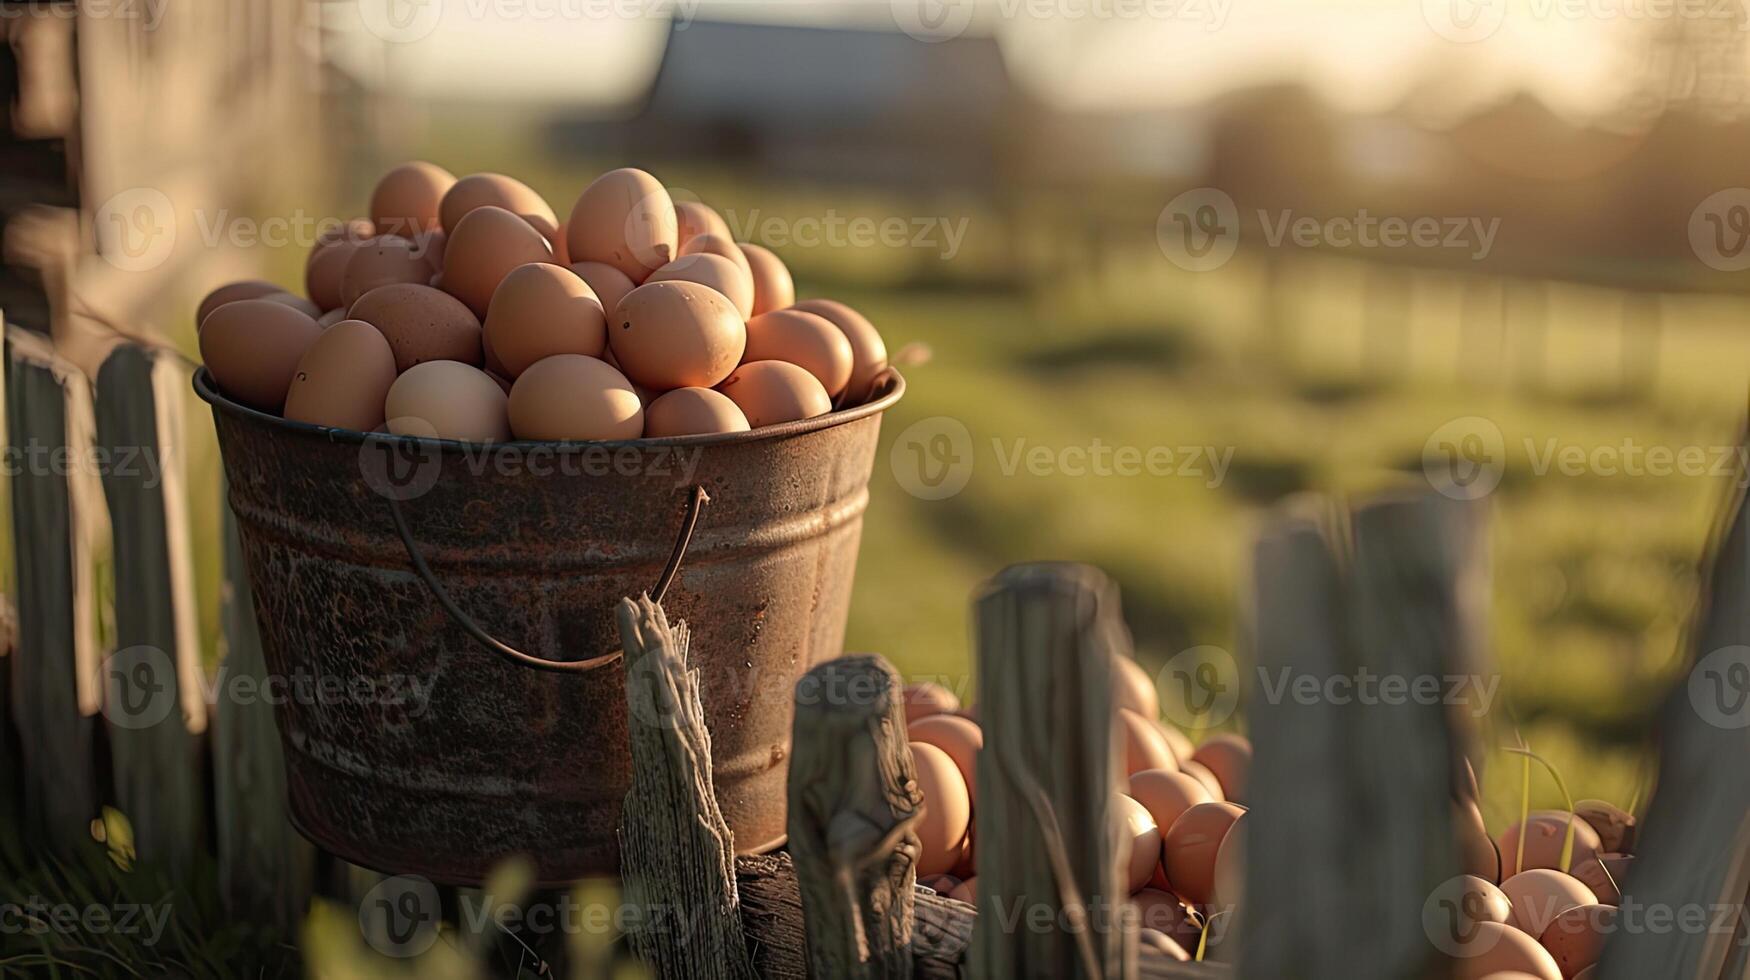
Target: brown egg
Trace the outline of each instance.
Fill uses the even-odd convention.
[[[1513,926],[1534,937],[1540,936],[1559,915],[1575,907],[1598,904],[1595,894],[1576,878],[1558,871],[1540,868],[1527,870],[1506,879],[1499,887],[1513,905]]]
[[[566,226],[562,223],[555,223],[539,216],[521,215],[526,221],[540,233],[548,245],[552,256],[551,262],[561,265],[570,265],[569,250],[566,241]]]
[[[753,428],[824,415],[831,411],[831,400],[818,380],[804,368],[781,361],[758,361],[738,367],[722,384],[720,389],[740,406]]]
[[[1584,862],[1577,862],[1572,874],[1594,892],[1600,904],[1615,905],[1621,903],[1622,889],[1635,861],[1633,855],[1609,853],[1604,853]]]
[[[198,332],[202,323],[213,310],[228,303],[248,299],[257,299],[269,295],[283,292],[280,286],[261,280],[243,280],[222,285],[208,293],[198,304],[195,319]]]
[[[448,236],[440,229],[419,233],[413,240],[416,254],[427,262],[433,278],[442,271],[444,254]],[[425,281],[430,285],[430,279]]]
[[[376,237],[377,233],[374,224],[370,219],[360,217],[329,225],[325,224],[319,232],[312,246],[310,257],[332,245],[347,241],[358,243]]]
[[[1193,806],[1217,801],[1196,779],[1179,771],[1163,769],[1150,769],[1136,772],[1129,777],[1128,786],[1129,795],[1149,810],[1159,828],[1170,828],[1180,815]]]
[[[346,307],[340,307],[323,313],[317,320],[318,325],[325,330],[331,327],[335,324],[348,318],[348,311]]]
[[[973,905],[977,905],[977,877],[972,876],[957,884],[949,893],[947,897]]]
[[[1586,968],[1574,976],[1571,980],[1597,980],[1598,974],[1598,967],[1595,965]]]
[[[742,242],[737,245],[749,267],[755,290],[754,316],[792,306],[795,301],[795,289],[791,274],[782,261],[771,251],[757,244]]]
[[[518,439],[583,441],[588,440],[626,440],[639,438],[643,431],[643,409],[631,384],[621,373],[598,358],[577,354],[558,354],[540,360],[522,372],[513,385],[509,403],[510,425]]]
[[[1563,977],[1570,978],[1597,962],[1607,937],[1617,929],[1618,909],[1610,905],[1595,904],[1573,908],[1559,915],[1542,934],[1539,941],[1556,961]]]
[[[1588,822],[1564,810],[1534,810],[1528,817],[1530,832],[1525,835],[1523,859],[1519,855],[1520,825],[1515,823],[1505,830],[1497,842],[1504,867],[1504,874],[1539,868],[1562,870],[1561,858],[1565,837],[1571,823],[1574,840],[1570,867],[1595,857],[1604,850],[1599,834]]]
[[[852,373],[843,396],[849,405],[860,404],[867,400],[876,376],[887,367],[888,359],[884,342],[871,323],[859,313],[844,304],[830,300],[815,299],[796,303],[792,308],[822,316],[841,330],[850,342],[853,355]]]
[[[1502,877],[1501,859],[1494,841],[1488,834],[1478,805],[1474,799],[1454,800],[1452,807],[1454,833],[1458,849],[1461,869],[1468,874],[1498,883]]]
[[[1175,727],[1151,718],[1151,723],[1166,742],[1176,759],[1180,760],[1181,769],[1190,760],[1194,752],[1194,748],[1188,737]]]
[[[465,214],[446,240],[442,288],[465,303],[479,317],[485,316],[493,293],[506,276],[517,267],[525,264],[552,261],[552,255],[544,239],[525,221],[503,208],[488,205],[476,208]]]
[[[1135,660],[1127,656],[1113,655],[1112,697],[1116,706],[1129,709],[1146,718],[1153,719],[1159,716],[1158,695],[1152,678]]]
[[[567,223],[569,252],[573,261],[596,261],[614,266],[636,283],[641,283],[650,273],[678,257],[678,226],[674,205],[667,191],[654,176],[634,168],[622,168],[601,175],[584,190],[574,205]]]
[[[386,425],[393,434],[474,442],[507,441],[511,435],[507,411],[507,396],[495,381],[479,368],[456,361],[434,360],[415,365],[401,374],[390,388],[385,405]]]
[[[598,262],[570,262],[568,267],[587,283],[596,294],[606,312],[611,315],[623,299],[637,284],[613,266]]]
[[[1213,902],[1220,911],[1235,911],[1243,899],[1245,888],[1245,867],[1247,815],[1243,813],[1234,823],[1219,845],[1214,869]]]
[[[923,814],[916,827],[921,849],[916,871],[921,875],[938,874],[950,870],[960,857],[962,843],[970,825],[970,801],[964,781],[952,759],[936,746],[914,741],[910,746],[917,774],[918,785],[923,797]]]
[[[966,838],[963,842],[960,855],[952,872],[955,876],[963,880],[969,880],[976,876],[976,849],[975,845],[976,817],[969,824]],[[971,799],[971,793],[969,788],[969,802]]]
[[[531,263],[510,271],[493,294],[484,323],[484,331],[503,369],[513,378],[539,360],[555,354],[583,354],[600,359],[605,347],[606,315],[596,295],[582,279],[566,267],[547,263]]]
[[[1208,768],[1220,783],[1225,799],[1244,804],[1246,799],[1246,786],[1252,754],[1250,743],[1242,736],[1231,734],[1217,734],[1211,736],[1198,746],[1192,756],[1192,760]]]
[[[341,275],[341,296],[343,305],[350,307],[363,294],[380,286],[401,283],[427,285],[431,277],[431,267],[413,241],[391,236],[382,236],[352,250]]]
[[[907,740],[933,745],[947,753],[954,761],[967,787],[969,802],[976,807],[976,771],[978,754],[983,748],[982,729],[975,722],[950,714],[938,714],[916,720],[907,726]]]
[[[745,350],[746,336],[744,321],[730,301],[719,292],[696,283],[669,281],[639,285],[621,300],[609,321],[609,345],[629,379],[661,391],[682,387],[714,387],[729,377]],[[759,425],[749,413],[749,425]]]
[[[259,299],[287,306],[315,319],[319,319],[322,315],[321,310],[317,308],[315,304],[303,297],[288,292],[280,291],[262,295]]]
[[[1459,944],[1470,934],[1475,923],[1484,922],[1511,925],[1512,904],[1495,884],[1474,875],[1458,875],[1443,882],[1438,886],[1429,903],[1438,916],[1439,928],[1450,931],[1443,938],[1450,944]],[[1433,928],[1435,923],[1427,922],[1425,928]]]
[[[751,314],[753,290],[750,277],[721,256],[712,254],[693,254],[680,257],[651,273],[644,283],[664,281],[687,281],[707,286],[725,295],[733,304],[744,319]]]
[[[797,310],[777,310],[753,318],[747,322],[747,349],[743,356],[744,363],[765,360],[785,361],[805,368],[818,379],[831,397],[836,397],[848,384],[852,367],[852,351],[844,335],[822,317]]]
[[[360,297],[349,309],[349,317],[369,322],[385,335],[395,355],[398,370],[404,372],[416,364],[437,360],[456,361],[475,366],[483,364],[481,329],[472,312],[455,297],[432,287],[413,284],[393,284],[378,287]]]
[[[1633,815],[1606,801],[1587,798],[1575,804],[1575,812],[1596,831],[1600,840],[1600,850],[1604,852],[1628,854],[1633,853],[1635,844],[1636,819]]]
[[[1192,777],[1205,787],[1215,801],[1220,802],[1225,801],[1226,797],[1218,780],[1210,769],[1202,764],[1191,759],[1185,759],[1179,766],[1180,771]]]
[[[1560,971],[1553,958],[1534,938],[1500,922],[1477,922],[1463,938],[1451,962],[1453,980],[1482,980],[1496,974],[1517,971],[1542,980],[1562,980]]]
[[[1138,932],[1139,947],[1145,947],[1174,961],[1190,961],[1190,955],[1181,944],[1166,934],[1156,930],[1144,928]]]
[[[481,207],[497,207],[527,220],[540,218],[550,229],[558,226],[556,214],[543,198],[525,184],[509,176],[495,173],[477,173],[458,179],[444,195],[439,205],[439,219],[443,230],[453,238],[463,216]]]
[[[446,194],[457,182],[455,176],[445,169],[424,161],[411,161],[389,170],[379,181],[371,195],[369,209],[371,219],[378,231],[410,238],[420,233],[441,227],[439,215],[440,205]]]
[[[1195,904],[1206,904],[1213,897],[1215,864],[1221,843],[1227,832],[1244,811],[1240,806],[1224,802],[1212,802],[1195,805],[1182,813],[1167,832],[1163,840],[1166,875],[1179,897]]]
[[[284,417],[291,420],[370,433],[382,427],[385,421],[385,401],[397,374],[394,355],[385,337],[376,327],[361,320],[343,320],[321,333],[301,358],[285,401]]]
[[[675,389],[654,398],[645,408],[644,438],[660,438],[702,434],[748,431],[750,427],[739,407],[726,396],[712,389],[695,387]]]
[[[301,358],[322,332],[313,318],[293,308],[264,299],[250,299],[231,302],[217,308],[206,318],[199,334],[200,354],[221,391],[238,402],[263,411],[280,413]]]
[[[715,255],[730,262],[740,271],[747,276],[750,292],[752,288],[752,270],[745,254],[733,241],[730,236],[708,233],[695,236],[687,241],[680,247],[679,256],[704,255]]]
[[[362,239],[347,237],[313,248],[306,267],[306,293],[309,299],[323,310],[346,306],[343,290],[344,274],[352,256],[360,248],[375,241],[375,237]]]
[[[690,239],[702,234],[714,234],[726,239],[732,238],[728,225],[716,211],[703,203],[694,201],[674,201],[677,223],[677,242],[683,246]]]
[[[1119,728],[1126,776],[1145,770],[1177,770],[1179,765],[1164,737],[1154,725],[1137,713],[1126,708],[1118,708],[1114,722]]]
[[[489,373],[502,377],[508,378],[510,373],[498,358],[491,345],[490,338],[486,333],[483,326],[481,335],[483,366]]]
[[[1133,893],[1129,901],[1137,913],[1138,923],[1141,928],[1157,931],[1190,948],[1195,948],[1201,932],[1190,911],[1176,896],[1156,888],[1144,888]]]
[[[906,685],[903,692],[905,704],[905,713],[908,724],[924,717],[942,713],[954,712],[960,709],[961,703],[955,694],[941,685],[931,682]]]
[[[1124,823],[1122,838],[1130,843],[1126,885],[1127,893],[1133,893],[1146,887],[1161,862],[1162,838],[1155,820],[1150,811],[1139,802],[1123,794],[1113,794],[1114,817]]]

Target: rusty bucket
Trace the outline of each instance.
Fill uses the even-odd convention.
[[[446,883],[474,884],[508,855],[528,855],[544,884],[619,870],[616,829],[630,778],[628,725],[665,721],[628,708],[615,611],[619,599],[652,590],[669,564],[690,513],[699,519],[662,604],[690,627],[721,810],[743,852],[770,848],[782,842],[793,682],[815,661],[840,655],[881,414],[903,395],[904,380],[892,372],[869,402],[821,417],[742,433],[614,443],[507,443],[488,446],[337,430],[287,421],[237,404],[218,392],[204,368],[195,377],[196,392],[211,405],[257,614],[285,757],[291,817],[304,836],[348,862]],[[701,516],[696,487],[710,496]]]

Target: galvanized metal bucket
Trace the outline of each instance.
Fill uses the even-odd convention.
[[[665,724],[661,705],[636,706],[629,719],[614,609],[621,598],[652,590],[673,554],[697,486],[711,498],[663,606],[691,629],[721,809],[743,852],[782,843],[792,684],[814,662],[840,654],[881,414],[903,395],[904,380],[892,372],[868,403],[813,419],[742,433],[616,443],[511,443],[489,446],[342,431],[292,422],[242,406],[219,393],[203,368],[193,383],[212,409],[262,636],[284,749],[292,820],[307,838],[349,862],[447,883],[477,884],[497,862],[519,852],[533,858],[543,884],[618,871],[618,813],[630,780],[628,724]],[[468,621],[537,659],[569,665],[557,672],[488,651],[471,633]]]

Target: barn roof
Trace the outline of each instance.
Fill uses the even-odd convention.
[[[997,40],[987,36],[968,36],[928,44],[895,30],[801,26],[748,22],[701,20],[674,24],[644,112],[665,119],[749,116],[806,124],[845,122],[876,116],[990,118],[1003,111],[1013,94]]]

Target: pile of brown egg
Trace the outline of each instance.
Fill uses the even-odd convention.
[[[585,187],[564,222],[531,188],[508,176],[483,172],[458,179],[431,163],[411,162],[388,171],[371,194],[368,216],[324,231],[308,255],[304,297],[257,279],[227,284],[207,295],[196,312],[200,352],[219,390],[240,403],[296,421],[332,427],[479,442],[510,440],[617,440],[734,432],[818,416],[869,399],[888,363],[884,341],[867,319],[842,303],[818,299],[796,303],[791,273],[775,255],[757,244],[735,242],[724,218],[703,203],[674,200],[657,178],[637,169],[610,170]]]
[[[1454,821],[1464,873],[1445,883],[1429,901],[1449,903],[1466,921],[1442,923],[1453,934],[1429,940],[1450,957],[1460,980],[1530,976],[1546,980],[1591,979],[1605,937],[1613,930],[1622,881],[1633,859],[1635,818],[1609,803],[1590,799],[1576,804],[1575,811],[1536,811],[1496,840],[1486,832],[1473,779],[1454,801]],[[1112,801],[1132,840],[1127,885],[1140,927],[1141,942],[1174,959],[1188,960],[1225,940],[1244,886],[1246,801],[1252,745],[1238,734],[1213,733],[1194,746],[1187,734],[1158,721],[1158,697],[1152,681],[1136,662],[1119,656],[1114,673],[1117,743],[1123,746],[1127,790]],[[917,830],[921,843],[918,882],[950,897],[977,904],[972,815],[976,806],[975,762],[984,742],[976,713],[939,684],[924,683],[905,688],[908,735],[926,808]],[[1572,824],[1574,840],[1567,871],[1562,870],[1564,840]]]

